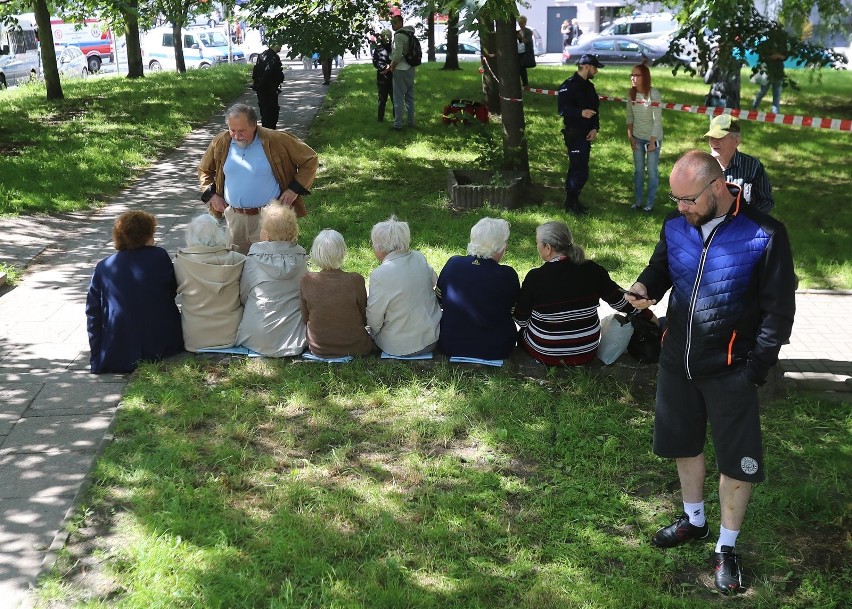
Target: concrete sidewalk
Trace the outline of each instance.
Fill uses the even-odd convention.
[[[158,221],[156,242],[173,254],[184,241],[183,229],[191,218],[207,210],[200,200],[196,169],[210,140],[224,128],[224,110],[203,126],[193,131],[178,149],[167,155],[104,208],[91,212],[0,220],[3,241],[0,245],[0,261],[30,267],[20,284],[0,297],[0,521],[0,608],[26,606],[30,601],[27,592],[43,569],[50,569],[56,552],[65,542],[64,523],[84,485],[98,451],[109,439],[114,415],[129,380],[129,375],[91,375],[88,371],[89,356],[84,307],[90,276],[97,262],[114,252],[110,236],[115,216],[133,207],[154,213]],[[288,71],[280,99],[281,111],[279,125],[304,138],[323,101],[327,87],[322,85],[321,71]],[[238,100],[255,105],[256,95],[249,90]]]
[[[203,126],[192,132],[179,148],[164,158],[110,204],[97,212],[1,220],[0,260],[30,267],[21,284],[0,297],[0,528],[0,609],[29,604],[27,592],[41,572],[50,568],[56,552],[65,542],[64,523],[85,485],[97,452],[108,442],[115,412],[129,380],[125,375],[89,375],[84,306],[89,280],[96,262],[112,253],[111,228],[115,216],[131,207],[151,211],[158,219],[157,243],[173,254],[183,240],[182,229],[189,220],[207,208],[199,200],[195,169],[211,138],[225,127],[222,113]],[[789,377],[831,390],[852,391],[852,319],[843,314],[852,294],[805,291],[797,294],[798,310],[792,343],[782,349],[782,366]],[[289,71],[281,98],[281,125],[304,137],[326,94],[320,71]],[[255,103],[254,95],[248,91],[240,100]]]

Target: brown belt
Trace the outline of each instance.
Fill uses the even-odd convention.
[[[263,207],[253,208],[242,208],[230,207],[236,213],[246,215],[258,215]]]

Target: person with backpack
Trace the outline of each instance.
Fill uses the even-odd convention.
[[[259,111],[261,116],[261,126],[270,129],[276,129],[280,110],[278,102],[279,88],[284,79],[283,65],[279,56],[281,45],[273,43],[258,58],[252,72],[253,83],[252,87],[257,93]]]
[[[407,118],[406,125],[414,128],[414,96],[415,68],[422,62],[422,51],[413,26],[403,26],[403,19],[401,15],[394,15],[391,19],[391,24],[394,31],[393,51],[390,64],[385,72],[393,75],[393,92],[394,122],[392,128],[397,131],[403,129],[403,117]]]

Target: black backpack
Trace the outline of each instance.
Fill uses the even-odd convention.
[[[407,35],[409,43],[408,46],[408,51],[403,56],[406,62],[412,67],[416,67],[422,64],[422,48],[419,40],[412,32],[405,30],[400,30],[400,32]]]

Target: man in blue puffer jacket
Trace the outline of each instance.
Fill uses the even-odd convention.
[[[626,298],[637,308],[647,308],[671,289],[661,356],[655,410],[654,453],[676,460],[685,512],[670,525],[658,530],[651,541],[657,546],[666,548],[709,536],[703,500],[705,471],[704,444],[709,419],[720,477],[721,528],[714,556],[716,588],[724,594],[736,592],[742,585],[739,558],[734,549],[753,485],[765,478],[756,387],[764,383],[769,368],[777,362],[780,347],[790,337],[795,309],[795,277],[789,239],[784,225],[741,201],[739,188],[726,182],[718,163],[711,155],[694,149],[680,157],[670,175],[671,198],[679,210],[666,218],[653,256]]]

